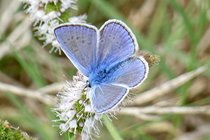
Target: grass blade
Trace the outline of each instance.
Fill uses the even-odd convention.
[[[105,125],[107,129],[113,138],[115,140],[123,140],[120,135],[116,128],[114,126],[106,116],[104,116],[103,119]]]

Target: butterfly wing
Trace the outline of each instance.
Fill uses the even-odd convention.
[[[97,29],[93,26],[88,25],[84,24],[71,24],[69,25],[62,25],[56,28],[55,28],[54,32],[57,39],[61,46],[61,48],[77,69],[81,71],[85,76],[88,76],[92,69],[93,65],[95,65],[96,61],[96,51],[97,45],[98,33]]]
[[[90,100],[92,105],[95,112],[99,113],[103,113],[110,109],[114,107],[123,100],[126,95],[127,95],[128,91],[129,90],[125,87],[122,87],[117,85],[107,84],[103,84],[95,86],[92,89],[92,95]]]
[[[120,63],[114,67],[113,68],[111,78],[107,79],[107,83],[117,84],[127,86],[130,88],[133,88],[141,84],[146,78],[148,74],[149,69],[148,64],[143,57],[135,58],[137,57],[132,57]]]
[[[97,60],[99,65],[106,65],[110,67],[128,58],[135,53],[135,52],[138,47],[136,40],[130,29],[122,22],[118,20],[110,20],[104,24],[101,28],[100,31],[100,35],[99,48],[97,54]]]

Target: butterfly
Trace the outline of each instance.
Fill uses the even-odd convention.
[[[95,26],[87,24],[68,24],[60,25],[54,29],[54,33],[58,42],[61,46],[61,49],[70,60],[77,69],[86,77],[87,77],[91,93],[90,96],[90,102],[94,111],[97,113],[104,113],[115,107],[125,98],[129,91],[129,90],[138,86],[145,80],[148,74],[149,69],[148,64],[143,57],[137,57],[135,54],[138,48],[138,45],[136,39],[131,30],[126,24],[119,20],[112,19],[104,23],[100,29],[97,29]]]

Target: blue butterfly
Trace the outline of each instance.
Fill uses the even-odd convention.
[[[135,53],[138,47],[135,37],[129,28],[122,21],[116,20],[108,20],[99,30],[95,27],[91,25],[87,24],[73,24],[61,25],[56,27],[54,31],[56,38],[61,46],[61,48],[66,55],[71,61],[74,65],[82,74],[88,78],[89,87],[91,88],[90,102],[95,112],[99,113],[103,113],[115,107],[125,98],[128,93],[129,89],[133,88],[141,84],[146,78],[148,74],[149,69],[148,64],[143,57],[136,57]]]

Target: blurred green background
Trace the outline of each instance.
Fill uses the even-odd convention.
[[[145,83],[136,90],[131,92],[134,95],[139,94],[160,85],[185,73],[196,69],[205,64],[210,63],[210,0],[78,0],[78,15],[83,14],[87,14],[87,22],[99,27],[108,19],[120,19],[127,23],[133,30],[139,43],[140,49],[160,56],[160,61],[158,65],[154,65],[150,70],[149,76]],[[24,13],[23,6],[20,1],[14,0],[0,0],[0,82],[36,91],[45,86],[55,83],[71,80],[76,70],[70,62],[64,55],[52,54],[48,53],[50,46],[42,48],[42,42],[35,37],[29,17]],[[117,115],[117,119],[113,119],[113,127],[117,128],[115,133],[121,136],[124,140],[185,140],[181,138],[186,138],[202,140],[210,140],[210,115],[200,114],[193,115],[189,114],[182,115],[174,113],[158,115],[158,119],[146,119],[140,118],[130,115]],[[0,119],[9,121],[14,127],[18,127],[32,136],[42,140],[58,140],[67,139],[65,134],[60,137],[58,128],[52,126],[52,121],[55,117],[51,110],[52,106],[47,105],[35,99],[12,94],[1,90],[0,87]],[[197,106],[210,105],[210,75],[208,70],[200,75],[175,89],[168,94],[141,106],[151,106],[160,103],[166,103],[166,106]],[[99,140],[109,140],[113,139],[112,134],[102,125]],[[53,92],[49,95],[55,96],[57,92]],[[3,18],[5,13],[7,18]]]

